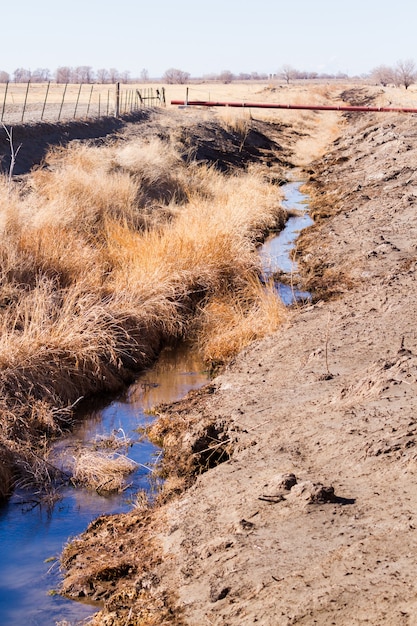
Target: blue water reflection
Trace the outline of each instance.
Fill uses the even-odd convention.
[[[165,350],[155,367],[146,372],[120,397],[103,410],[90,414],[69,438],[60,442],[55,451],[56,460],[64,455],[61,465],[65,466],[65,455],[71,456],[71,450],[82,442],[90,442],[96,437],[109,434],[113,431],[123,432],[131,441],[127,455],[140,464],[136,472],[128,478],[130,486],[121,494],[115,494],[105,497],[84,489],[66,487],[60,491],[61,499],[53,506],[39,505],[33,493],[16,492],[7,505],[0,509],[0,626],[55,626],[56,622],[66,620],[73,623],[95,613],[98,607],[71,601],[49,593],[60,585],[59,563],[57,559],[68,539],[82,533],[91,521],[100,515],[131,510],[135,494],[139,489],[149,489],[150,467],[160,450],[147,441],[142,441],[137,429],[150,421],[146,411],[156,404],[174,401],[184,396],[189,390],[200,387],[209,380],[198,357],[187,349]]]
[[[313,220],[308,213],[308,197],[300,191],[301,182],[291,182],[282,186],[284,197],[283,208],[295,210],[298,214],[289,218],[284,228],[278,235],[274,235],[267,239],[261,248],[261,260],[263,273],[266,281],[277,272],[295,275],[297,270],[297,263],[291,256],[291,252],[295,247],[297,238],[302,230],[313,224]],[[277,281],[276,287],[284,303],[288,305],[300,300],[308,300],[312,297],[308,292],[302,291],[293,286]]]

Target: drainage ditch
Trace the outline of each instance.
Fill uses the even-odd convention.
[[[45,505],[33,494],[16,491],[6,505],[0,510],[0,622],[17,626],[52,626],[61,621],[73,622],[85,619],[97,611],[97,603],[93,606],[68,600],[50,591],[59,586],[60,577],[58,556],[68,539],[82,532],[93,519],[103,514],[119,513],[132,509],[137,491],[152,488],[152,465],[160,451],[149,442],[140,438],[138,428],[148,425],[150,417],[147,412],[152,406],[177,400],[208,382],[208,377],[197,355],[183,347],[164,351],[155,367],[143,373],[125,393],[102,410],[91,412],[68,438],[59,442],[54,451],[54,461],[64,469],[72,463],[72,453],[81,446],[88,447],[109,436],[128,448],[128,455],[136,464],[136,469],[128,479],[129,484],[123,492],[105,496],[87,489],[70,487],[62,489],[57,500]],[[292,213],[284,230],[266,240],[260,252],[265,280],[273,280],[284,303],[290,305],[297,301],[310,299],[310,295],[294,286],[297,267],[292,254],[299,232],[313,223],[308,213],[307,197],[300,191],[301,182],[291,182],[282,187],[285,197],[284,206]]]

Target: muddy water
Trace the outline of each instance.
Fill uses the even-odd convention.
[[[285,227],[277,236],[273,235],[266,240],[262,247],[261,256],[263,273],[266,279],[272,277],[277,273],[283,273],[295,277],[297,270],[297,262],[291,258],[291,253],[295,246],[299,232],[314,223],[308,213],[308,196],[300,191],[303,182],[288,182],[281,187],[284,197],[283,205],[286,209],[296,211],[297,215],[289,218]],[[284,283],[277,280],[275,285],[284,303],[290,305],[299,300],[309,300],[312,296],[307,292],[302,291],[290,284]]]
[[[165,350],[155,367],[144,373],[123,395],[101,411],[90,414],[71,437],[60,443],[55,452],[56,458],[63,449],[70,455],[71,449],[81,442],[87,443],[102,435],[123,434],[132,440],[133,445],[129,446],[128,456],[140,464],[136,472],[128,478],[130,487],[122,494],[105,497],[83,489],[65,488],[60,492],[61,499],[51,507],[38,505],[34,494],[19,492],[15,493],[7,506],[0,509],[0,626],[53,626],[58,621],[68,620],[72,623],[87,617],[97,611],[97,607],[66,600],[57,595],[51,595],[50,591],[59,586],[60,577],[57,558],[69,537],[80,534],[93,519],[99,515],[131,510],[135,493],[141,489],[149,489],[152,484],[150,466],[159,452],[151,443],[142,441],[136,429],[148,423],[150,418],[145,412],[155,404],[173,401],[182,397],[190,390],[202,386],[208,379],[197,356],[184,348],[173,350]]]

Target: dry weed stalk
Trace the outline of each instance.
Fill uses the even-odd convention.
[[[16,162],[16,158],[22,145],[21,143],[16,149],[13,141],[13,128],[8,129],[3,122],[1,124],[6,134],[8,142],[10,146],[10,162],[8,176],[8,187],[10,192],[12,182],[13,174]]]

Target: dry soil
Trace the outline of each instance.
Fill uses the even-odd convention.
[[[312,118],[310,138],[303,135],[293,146],[293,164],[303,166],[316,223],[300,239],[297,254],[304,284],[313,290],[314,302],[294,308],[286,325],[275,334],[249,347],[204,391],[162,412],[173,418],[186,414],[191,426],[209,421],[216,426],[213,445],[223,439],[223,462],[200,475],[187,490],[154,511],[98,520],[72,548],[65,562],[70,571],[64,587],[69,595],[101,598],[106,606],[96,621],[101,624],[165,624],[250,626],[389,624],[417,625],[417,334],[416,330],[417,206],[417,116],[402,114],[336,114],[331,119],[323,112]],[[355,89],[342,95],[346,103],[368,102],[369,91]],[[194,436],[187,431],[174,440],[180,456]],[[318,159],[312,162],[314,131]]]

